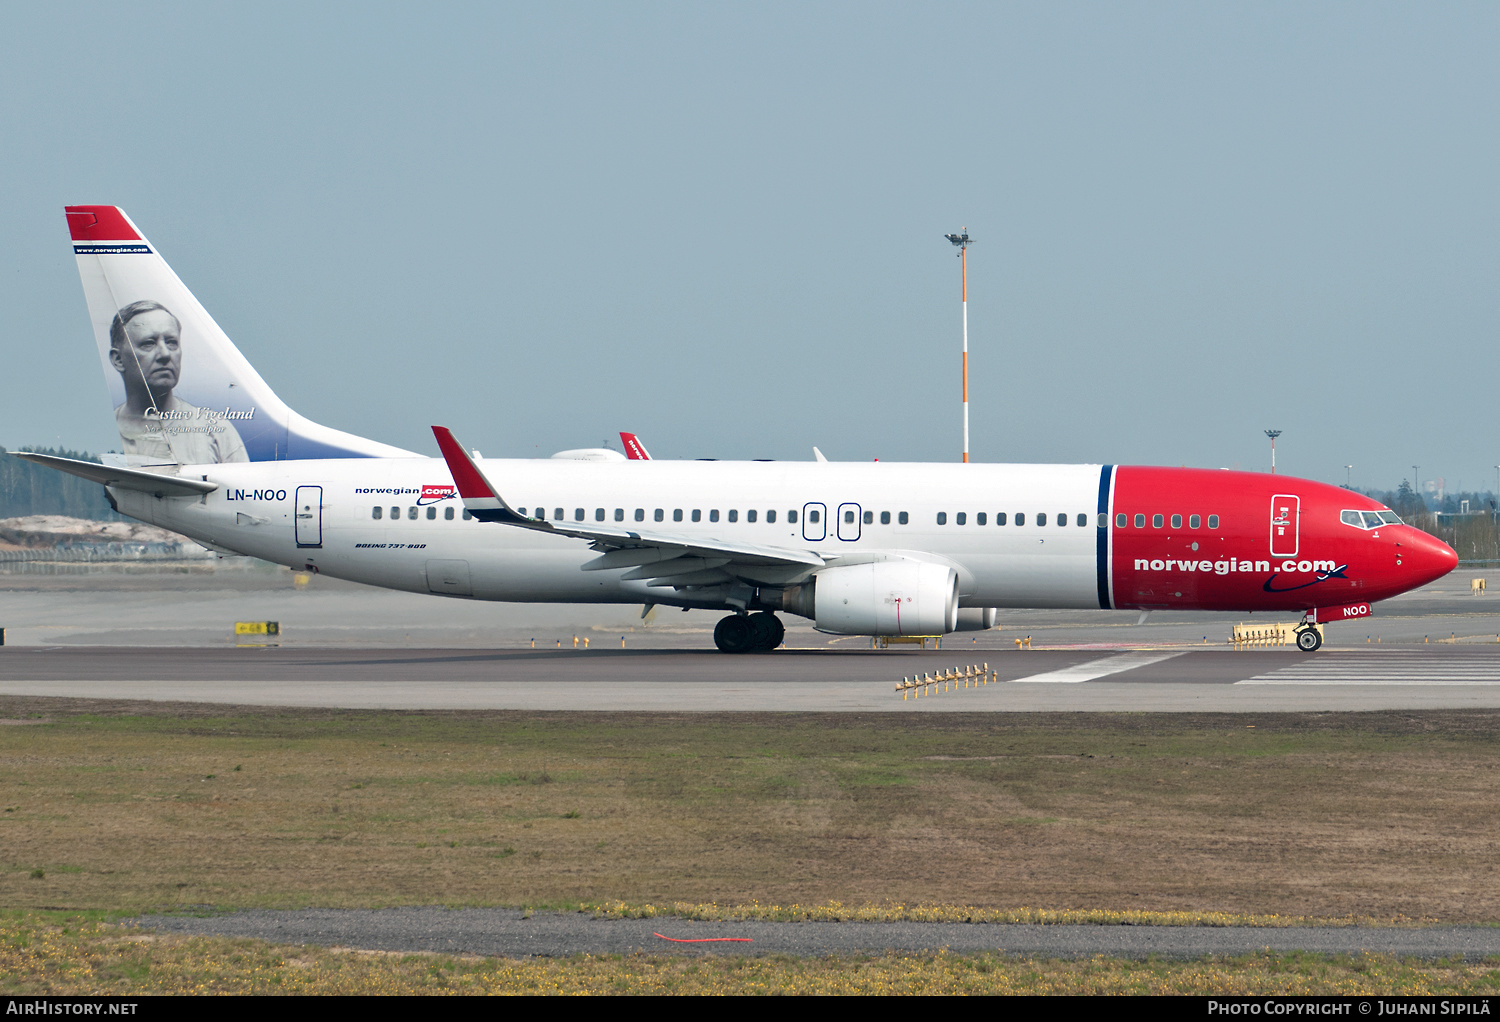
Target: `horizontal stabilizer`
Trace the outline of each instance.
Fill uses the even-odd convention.
[[[107,486],[143,492],[159,497],[168,496],[199,496],[220,488],[217,483],[136,469],[113,466],[29,452],[9,452],[15,457],[45,466]]]

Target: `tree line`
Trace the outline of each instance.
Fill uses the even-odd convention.
[[[95,520],[114,521],[127,520],[110,508],[102,485],[6,455],[6,449],[0,446],[0,518],[8,518],[48,514]],[[101,460],[94,454],[63,449],[23,447],[19,450],[97,463]]]

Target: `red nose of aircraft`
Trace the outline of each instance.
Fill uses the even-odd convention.
[[[1439,539],[1425,532],[1413,528],[1405,530],[1408,534],[1399,540],[1398,555],[1412,575],[1412,588],[1425,585],[1451,572],[1458,565],[1458,556],[1455,550]]]

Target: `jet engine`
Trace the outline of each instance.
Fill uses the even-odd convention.
[[[781,608],[813,618],[817,630],[838,634],[873,635],[940,635],[956,630],[958,622],[958,580],[956,572],[949,566],[912,560],[893,560],[822,569],[807,583],[783,594]]]

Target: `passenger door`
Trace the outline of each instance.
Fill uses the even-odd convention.
[[[1278,494],[1272,497],[1270,529],[1270,552],[1272,557],[1296,557],[1299,547],[1300,513],[1300,497],[1293,495]]]
[[[298,486],[295,493],[294,515],[296,544],[298,548],[321,548],[322,486]]]

